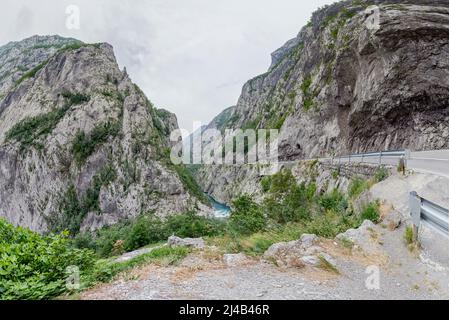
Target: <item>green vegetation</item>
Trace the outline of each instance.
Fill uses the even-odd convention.
[[[376,172],[374,178],[376,182],[380,182],[385,180],[389,177],[390,173],[388,169],[384,167],[380,167]]]
[[[311,92],[312,79],[311,75],[307,75],[304,79],[300,87],[301,90],[303,95],[303,106],[306,111],[310,110],[314,104],[314,100],[317,95],[317,93],[315,92]]]
[[[265,177],[260,181],[265,194],[263,202],[258,204],[248,195],[242,195],[234,201],[230,220],[225,233],[221,236],[209,239],[210,243],[223,248],[227,251],[234,252],[242,251],[250,255],[260,255],[271,245],[278,242],[296,240],[303,233],[312,233],[325,238],[333,238],[338,234],[352,228],[358,228],[366,218],[375,222],[379,221],[379,211],[377,202],[369,204],[358,213],[349,205],[350,197],[343,194],[337,190],[327,193],[318,195],[316,186],[313,182],[308,184],[302,183],[298,185],[290,170],[284,170],[274,175]]]
[[[90,100],[90,96],[79,93],[73,93],[68,91],[64,91],[61,95],[66,99],[67,99],[68,105],[73,106],[73,105],[77,105],[91,101]]]
[[[99,145],[101,145],[107,142],[110,137],[115,138],[119,134],[121,125],[120,121],[113,120],[115,121],[108,121],[102,124],[95,126],[89,135],[84,132],[78,132],[72,144],[72,150],[74,158],[78,165],[83,165],[89,157],[91,155],[92,155]]]
[[[356,198],[361,195],[364,191],[368,189],[368,182],[366,179],[359,177],[355,177],[357,178],[352,179],[349,186],[348,193],[349,197],[352,198]]]
[[[418,234],[417,234],[413,225],[408,225],[405,230],[404,236],[404,240],[407,247],[411,253],[418,253],[421,247],[421,245],[418,239]]]
[[[145,214],[133,219],[125,220],[115,225],[101,229],[94,234],[85,233],[79,234],[74,238],[74,245],[80,248],[87,248],[95,250],[98,256],[103,257],[107,257],[121,253],[120,251],[132,251],[141,247],[165,241],[169,236],[174,234],[180,237],[195,237],[216,236],[224,233],[225,221],[217,219],[199,216],[191,212],[170,216],[165,221],[153,214]],[[122,243],[123,249],[114,253],[118,243]]]
[[[24,151],[31,147],[40,148],[41,146],[38,141],[41,138],[45,137],[52,132],[59,122],[64,117],[70,106],[66,105],[62,108],[60,108],[53,111],[30,118],[27,118],[16,124],[7,132],[6,137],[7,142],[13,140],[20,143],[21,150]]]
[[[78,196],[74,184],[70,185],[66,192],[61,197],[59,204],[59,211],[48,218],[48,222],[52,231],[56,232],[60,232],[67,230],[73,235],[79,232],[80,226],[82,221],[89,212],[100,212],[99,201],[100,187],[107,186],[116,179],[117,174],[114,167],[111,165],[104,165],[93,178],[91,183],[84,196]]]
[[[266,221],[261,209],[253,200],[250,196],[245,194],[239,197],[233,201],[232,206],[233,209],[230,218],[230,226],[231,230],[235,231],[240,234],[249,234],[254,233],[261,230],[265,227]]]
[[[97,283],[108,282],[114,279],[118,274],[134,268],[141,265],[150,263],[163,266],[174,265],[178,263],[190,253],[190,249],[182,247],[177,247],[173,248],[167,247],[159,247],[161,248],[156,248],[150,252],[136,257],[128,261],[115,263],[107,260],[99,260],[96,264],[94,270],[85,277],[85,281],[83,284],[82,289],[89,287]]]
[[[96,258],[94,251],[87,249],[78,249],[73,247],[73,242],[68,237],[68,233],[64,232],[59,235],[42,236],[27,229],[16,227],[8,223],[4,219],[0,219],[0,300],[27,299],[50,299],[65,293],[70,294],[92,286],[97,283],[110,281],[118,274],[142,264],[151,263],[162,265],[172,265],[177,263],[181,260],[191,251],[187,248],[173,248],[165,247],[155,248],[150,252],[125,262],[116,262]],[[66,281],[71,274],[71,267],[76,267],[79,271],[79,289],[69,290],[66,286]]]
[[[61,95],[66,98],[66,102],[63,107],[50,111],[50,112],[33,117],[27,118],[14,125],[6,134],[6,140],[9,141],[13,140],[20,143],[20,147],[22,151],[28,150],[31,146],[40,150],[43,146],[39,140],[45,137],[51,133],[60,121],[70,109],[73,106],[88,101],[90,97],[77,93],[72,93],[66,92]]]
[[[95,262],[93,251],[71,248],[67,234],[41,236],[27,229],[13,226],[0,218],[0,299],[46,299],[60,294],[66,290],[65,286],[67,275],[66,269],[71,265],[77,266],[82,273],[92,270]]]
[[[362,220],[370,220],[377,223],[380,219],[379,207],[378,203],[371,203],[364,207],[361,213],[360,212],[360,216]]]
[[[40,71],[48,62],[49,61],[44,61],[26,73],[16,81],[15,86],[16,87],[19,85],[24,81],[31,78],[34,78],[38,71]]]
[[[204,194],[201,188],[193,177],[191,173],[188,168],[185,165],[182,164],[178,165],[173,165],[174,170],[175,170],[184,186],[187,188],[191,195],[195,197],[204,203],[209,203],[209,201],[205,195]]]

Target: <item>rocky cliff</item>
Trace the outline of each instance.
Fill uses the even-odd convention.
[[[202,207],[197,198],[202,198],[184,167],[175,166],[170,163],[168,156],[170,147],[169,132],[177,127],[176,117],[167,111],[155,108],[138,87],[133,84],[125,70],[121,71],[118,66],[112,48],[109,44],[84,44],[76,40],[57,37],[34,37],[0,47],[0,215],[17,225],[25,226],[37,231],[70,229],[73,233],[79,230],[93,229],[147,212],[153,211],[160,215],[174,214],[196,207]]]
[[[279,150],[281,159],[286,160],[302,159],[334,154],[343,154],[376,150],[407,148],[414,150],[449,148],[449,8],[446,0],[372,1],[355,0],[339,2],[323,8],[314,13],[310,21],[297,36],[272,54],[273,62],[268,72],[248,81],[244,86],[236,107],[229,119],[221,128],[280,128]],[[234,190],[252,190],[259,178],[256,172],[246,176],[247,168],[230,170],[225,167],[204,168],[198,173],[198,179],[209,192],[222,201],[229,201]]]

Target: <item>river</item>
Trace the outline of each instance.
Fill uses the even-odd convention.
[[[205,193],[205,194],[209,200],[212,205],[214,209],[214,216],[218,218],[225,218],[229,217],[231,211],[230,207],[225,204],[221,203],[217,201],[212,197],[209,194]]]

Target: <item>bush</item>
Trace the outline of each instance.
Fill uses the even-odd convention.
[[[174,234],[180,237],[195,237],[216,236],[223,233],[226,225],[225,221],[218,219],[199,216],[192,212],[171,216],[165,222],[153,214],[145,214],[133,219],[125,220],[115,225],[99,229],[93,241],[93,243],[84,239],[92,239],[85,235],[79,235],[74,239],[73,244],[79,248],[94,248],[99,256],[103,257],[107,257],[120,254],[117,249],[117,243],[122,243],[123,250],[127,252],[135,250],[145,246],[167,240],[170,235]]]
[[[70,106],[77,105],[90,101],[90,96],[79,93],[73,93],[68,91],[64,91],[62,94],[62,95],[66,100],[67,98],[68,103]]]
[[[278,223],[296,222],[310,218],[309,208],[308,205],[311,199],[310,194],[310,187],[304,184],[298,185],[295,184],[286,194],[281,197],[275,195],[271,195],[264,200],[263,205],[268,217]]]
[[[271,187],[271,180],[270,176],[266,176],[262,178],[260,182],[263,193],[264,191],[265,193],[269,191]]]
[[[258,204],[254,202],[254,201],[250,195],[245,194],[239,197],[232,202],[232,210],[229,223],[232,230],[238,233],[244,234],[248,234],[256,232],[261,230],[266,226],[266,221],[261,209]]]
[[[341,213],[345,212],[348,207],[348,203],[346,199],[342,193],[337,189],[335,189],[330,193],[328,193],[321,196],[318,200],[319,203],[322,208],[326,210],[330,210],[336,212]]]
[[[362,221],[367,220],[371,220],[371,221],[376,223],[379,222],[380,218],[379,207],[377,203],[370,203],[363,209],[360,215]]]
[[[375,178],[374,176],[376,182],[380,182],[383,181],[388,178],[390,173],[389,172],[387,168],[383,167],[382,167],[378,169],[375,174]]]
[[[215,236],[223,233],[225,225],[224,221],[214,218],[209,218],[201,216],[196,215],[193,211],[186,213],[172,216],[167,219],[166,223],[166,227],[168,235],[174,234],[180,237],[194,237]]]
[[[127,251],[131,251],[152,243],[155,243],[167,239],[168,233],[161,219],[154,215],[142,215],[135,220],[131,225],[129,232],[126,236],[124,240],[124,249]]]
[[[82,275],[90,271],[93,267],[95,260],[93,251],[76,249],[71,246],[66,232],[58,235],[41,236],[27,229],[16,227],[8,223],[4,219],[0,219],[0,299],[49,299],[66,291],[67,266],[77,266]]]
[[[355,177],[350,183],[348,190],[348,194],[350,198],[356,198],[362,194],[368,187],[367,181],[364,179],[360,177]]]

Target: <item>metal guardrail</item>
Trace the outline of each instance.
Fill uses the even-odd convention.
[[[378,162],[381,166],[383,158],[397,158],[399,159],[403,157],[405,160],[410,158],[410,150],[394,150],[392,151],[388,151],[374,152],[358,154],[353,154],[345,156],[336,157],[330,158],[333,164],[334,160],[338,160],[339,165],[343,160],[347,160],[350,164],[351,160],[360,162],[364,162],[369,159],[378,159]]]
[[[418,229],[421,223],[425,223],[426,225],[449,238],[449,210],[438,205],[428,200],[421,197],[415,192],[411,192],[409,197],[409,201],[411,213],[412,220],[415,228]]]

